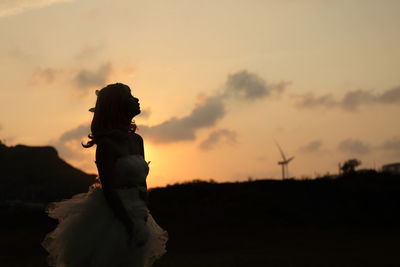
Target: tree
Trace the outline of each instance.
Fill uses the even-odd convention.
[[[351,173],[355,172],[356,167],[360,166],[363,163],[360,160],[356,159],[349,159],[342,164],[340,168],[344,175],[345,174]]]

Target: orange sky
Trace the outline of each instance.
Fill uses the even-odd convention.
[[[134,94],[139,97],[145,112],[136,119],[140,133],[145,139],[147,161],[151,159],[149,185],[154,186],[194,179],[214,179],[218,181],[246,180],[250,176],[254,178],[280,178],[279,152],[273,140],[280,143],[287,155],[296,157],[289,165],[290,174],[298,178],[337,171],[337,163],[353,157],[361,159],[366,168],[400,160],[400,125],[395,121],[400,105],[400,32],[399,1],[352,0],[348,1],[287,0],[217,1],[153,1],[63,0],[17,0],[0,2],[0,71],[1,75],[0,136],[7,144],[54,145],[63,159],[88,172],[95,172],[93,149],[83,150],[79,144],[89,132],[91,113],[87,111],[95,102],[94,91],[109,83],[122,82],[130,85]]]

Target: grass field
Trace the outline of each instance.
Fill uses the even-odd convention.
[[[149,207],[158,224],[168,232],[167,254],[156,263],[154,267],[284,267],[361,266],[391,267],[400,265],[400,177],[394,177],[373,173],[369,175],[362,175],[337,179],[327,179],[296,181],[275,181],[269,180],[252,182],[219,184],[198,182],[171,186],[150,191]],[[0,209],[0,267],[46,267],[46,251],[39,245],[45,235],[56,227],[57,221],[49,219],[41,209],[23,208],[9,208]]]
[[[240,267],[250,266],[254,267],[263,266],[353,266],[400,266],[400,229],[374,229],[368,228],[358,229],[306,228],[259,225],[259,227],[250,229],[230,229],[218,228],[203,230],[186,228],[182,226],[169,228],[170,240],[168,244],[168,253],[156,263],[155,267]],[[45,258],[47,253],[40,247],[40,242],[46,233],[55,226],[54,221],[43,218],[35,217],[27,220],[25,224],[14,227],[9,226],[1,230],[0,257],[1,267],[46,267]]]

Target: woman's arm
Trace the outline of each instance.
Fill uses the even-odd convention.
[[[128,231],[128,233],[131,233],[133,227],[133,223],[118,194],[115,189],[115,163],[116,155],[112,143],[108,140],[103,140],[97,144],[96,155],[96,163],[98,170],[100,180],[102,184],[103,193],[108,204],[111,209],[116,217],[122,222]]]
[[[144,148],[144,144],[143,139],[140,135],[135,133],[134,135],[135,137],[136,146],[137,145],[139,149],[139,153],[143,156],[143,159],[145,159]],[[148,206],[148,193],[147,191],[145,192],[140,191],[140,196],[146,203]],[[146,184],[146,189],[147,187],[147,182],[145,182]]]

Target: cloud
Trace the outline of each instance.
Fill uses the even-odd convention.
[[[271,93],[275,92],[279,94],[282,93],[285,88],[289,83],[285,82],[280,83],[275,85],[271,84],[267,84],[267,82],[256,74],[248,72],[247,70],[243,70],[229,75],[225,84],[226,89],[225,94],[234,96],[241,99],[252,100],[265,97],[270,95]]]
[[[111,62],[106,62],[94,70],[82,69],[78,70],[58,69],[51,67],[41,68],[43,67],[36,67],[33,72],[31,76],[26,82],[30,85],[44,84],[47,85],[52,84],[61,78],[62,79],[72,83],[73,86],[77,88],[81,92],[86,93],[86,89],[94,87],[98,88],[105,86],[113,69]]]
[[[140,131],[146,138],[154,143],[168,143],[180,141],[194,140],[196,131],[200,129],[210,127],[215,125],[217,121],[225,116],[225,108],[221,98],[219,97],[209,97],[205,102],[196,106],[189,115],[179,118],[174,117],[159,124],[154,126],[150,126],[140,125],[139,127]]]
[[[151,113],[151,109],[148,107],[143,109],[142,109],[140,114],[138,115],[140,118],[141,119],[148,119],[150,117]]]
[[[322,96],[317,97],[312,94],[313,93],[308,93],[300,96],[296,96],[301,99],[297,102],[297,106],[303,108],[327,107],[332,107],[337,106],[337,103],[333,98],[331,94],[329,94]]]
[[[85,61],[86,60],[92,60],[98,56],[103,47],[99,45],[97,46],[86,46],[76,55],[76,59],[79,60]]]
[[[112,66],[110,62],[107,62],[99,67],[97,70],[93,71],[87,70],[88,69],[83,69],[79,71],[78,72],[73,79],[73,80],[75,84],[80,90],[84,90],[91,87],[98,87],[105,86],[106,83],[112,71]]]
[[[382,93],[379,97],[379,101],[383,103],[394,104],[400,104],[400,86],[393,88],[386,91]]]
[[[360,106],[369,104],[378,103],[379,101],[379,97],[375,95],[370,91],[367,91],[359,89],[360,90],[351,91],[347,93],[346,94],[343,98],[341,102],[339,103],[342,108],[348,111],[356,111],[359,107]]]
[[[243,70],[229,75],[223,87],[223,91],[208,97],[203,96],[200,102],[192,111],[189,115],[178,118],[174,117],[154,126],[139,125],[140,130],[146,138],[154,143],[170,143],[174,142],[195,140],[197,131],[201,129],[209,128],[214,126],[226,115],[225,100],[232,97],[249,101],[254,101],[271,96],[274,93],[281,94],[289,83],[283,82],[276,84],[269,84],[263,79],[259,75]]]
[[[87,137],[90,132],[90,124],[82,124],[73,129],[69,130],[65,132],[55,141],[49,142],[54,145],[63,157],[71,158],[75,158],[75,159],[83,157],[81,142]]]
[[[83,124],[79,126],[62,134],[59,139],[60,142],[64,142],[77,139],[86,137],[90,132],[90,126],[87,124]]]
[[[196,139],[196,135],[199,130],[214,127],[220,120],[226,116],[225,99],[232,97],[244,99],[252,101],[268,97],[274,91],[279,92],[283,91],[287,83],[282,83],[275,85],[269,85],[258,76],[247,71],[242,71],[228,76],[223,91],[210,96],[202,96],[189,114],[179,117],[173,117],[153,126],[138,124],[138,133],[142,135],[147,140],[156,144],[164,144],[185,141],[192,141]],[[73,141],[75,145],[86,137],[90,130],[88,125],[81,125],[76,128],[66,132],[60,137],[56,144],[60,151],[72,156],[74,152],[70,147]],[[110,70],[110,64],[102,65],[97,72],[80,71],[77,80],[83,87],[97,83],[97,86],[105,82],[105,78],[108,74]],[[223,141],[233,144],[236,138],[236,133],[227,129],[223,129],[212,132],[209,136],[199,147],[205,150],[210,149],[215,146],[218,142]],[[151,109],[144,109],[140,115],[143,119],[149,117],[151,113]]]
[[[359,140],[353,139],[345,139],[339,143],[338,148],[341,152],[344,152],[350,154],[358,154],[360,155],[369,153],[371,149],[371,146]]]
[[[14,60],[18,60],[19,62],[28,63],[33,63],[35,58],[36,57],[32,54],[26,51],[22,48],[19,46],[22,44],[13,44],[13,46],[8,50],[7,55],[13,59]]]
[[[296,96],[298,99],[297,106],[301,108],[341,108],[347,111],[357,111],[359,107],[368,105],[369,104],[389,104],[400,105],[400,86],[385,91],[381,93],[375,93],[371,90],[367,90],[359,89],[347,92],[341,100],[337,100],[330,94],[323,95],[318,97],[311,93],[303,94],[305,95]]]
[[[52,5],[53,4],[65,2],[70,2],[74,0],[1,0],[0,3],[0,17],[3,17],[15,15],[19,14],[31,9],[40,8]]]
[[[320,140],[315,140],[313,141],[312,141],[306,145],[300,148],[300,151],[306,153],[311,153],[319,151],[322,145],[322,141]]]
[[[226,142],[224,143],[232,144],[230,145],[237,143],[236,139],[237,135],[234,131],[226,129],[220,129],[214,131],[210,133],[207,139],[200,143],[199,148],[203,150],[210,150],[214,148],[217,144],[223,140]]]
[[[393,155],[400,156],[400,137],[394,137],[392,138],[387,140],[383,142],[383,144],[379,146],[380,149],[388,151],[392,153]]]
[[[60,70],[48,67],[46,68],[41,68],[39,67],[35,69],[29,82],[31,84],[51,84],[55,81],[57,77],[62,71]]]

